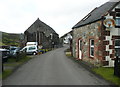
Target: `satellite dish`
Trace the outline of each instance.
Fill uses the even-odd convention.
[[[109,19],[105,19],[103,23],[105,27],[110,28],[114,27],[115,25],[115,20],[113,19],[107,18]]]

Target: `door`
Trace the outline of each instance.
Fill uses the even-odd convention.
[[[79,59],[82,59],[82,40],[79,40]]]

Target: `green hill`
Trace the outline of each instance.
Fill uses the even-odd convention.
[[[0,36],[2,35],[2,38],[0,38],[0,45],[12,45],[19,46],[20,44],[20,42],[21,34],[10,33],[0,32],[1,35]]]

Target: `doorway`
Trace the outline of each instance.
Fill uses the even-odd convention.
[[[78,50],[79,59],[82,59],[82,40],[79,40],[79,52]]]

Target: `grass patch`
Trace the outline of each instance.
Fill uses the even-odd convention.
[[[20,65],[31,59],[33,57],[28,56],[24,56],[24,57],[20,59],[20,60],[16,62],[16,59],[14,58],[9,58],[7,62],[7,63],[4,64],[4,67],[11,67],[15,68]],[[2,79],[4,79],[10,75],[13,71],[15,69],[5,69],[2,74]]]
[[[12,72],[12,69],[8,69],[8,70],[3,71],[2,75],[2,79],[4,79],[9,76]]]
[[[0,79],[2,79],[2,73],[0,73]]]
[[[19,62],[23,62],[27,61],[33,57],[27,56],[24,57],[19,60]]]
[[[71,52],[66,52],[66,56],[71,57],[71,55],[72,57]]]
[[[15,62],[16,63],[12,62],[14,63],[8,63],[4,64],[4,66],[8,66],[13,67],[20,64],[21,63]]]
[[[65,55],[69,57],[73,56],[72,55],[72,54],[69,48],[65,50]]]
[[[115,84],[120,86],[120,78],[114,75],[114,68],[104,67],[100,67],[98,68],[91,68],[93,71],[94,72],[99,75],[103,77],[105,79]],[[65,50],[66,57],[67,55],[69,59],[70,58],[76,62],[76,63],[80,63],[82,61],[78,60],[77,60],[71,57],[71,54],[68,48],[67,50]]]
[[[18,60],[17,62],[15,58],[9,58],[7,62],[9,64],[4,64],[7,65],[14,66],[15,63],[15,65],[20,63],[23,62],[27,61],[32,58],[29,56],[25,56],[21,58],[20,57],[19,62]],[[14,64],[13,65],[13,63],[14,63]]]
[[[16,59],[14,58],[8,58],[8,61],[6,62],[11,63],[16,62]]]
[[[118,78],[118,77],[114,75],[114,68],[108,68],[104,67],[100,67],[98,68],[94,68],[93,71],[98,74],[100,75],[105,79],[110,81],[115,84],[120,86],[120,78]]]

